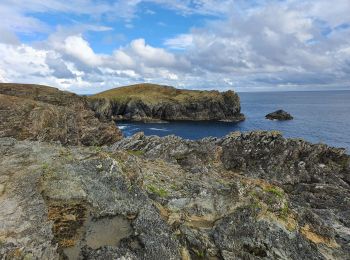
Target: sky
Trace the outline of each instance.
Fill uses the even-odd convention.
[[[0,82],[10,82],[44,84],[81,94],[91,94],[119,86],[143,82],[155,83],[174,86],[179,88],[248,91],[330,90],[350,88],[350,0],[134,0],[75,0],[71,1],[55,0],[0,0]]]

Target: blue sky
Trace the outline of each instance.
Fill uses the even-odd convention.
[[[80,93],[92,93],[123,85],[141,82],[150,82],[171,85],[181,88],[250,91],[313,90],[350,89],[350,0],[339,0],[335,3],[324,0],[176,0],[77,0],[73,1],[51,0],[2,0],[0,4],[0,14],[2,18],[0,29],[0,81],[45,84]]]

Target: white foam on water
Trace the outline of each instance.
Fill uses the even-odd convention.
[[[154,128],[149,128],[150,130],[157,131],[170,131],[168,129]]]

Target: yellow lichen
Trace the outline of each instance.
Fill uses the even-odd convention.
[[[331,248],[336,248],[340,247],[334,239],[328,238],[320,235],[314,232],[311,227],[307,224],[300,229],[301,234],[307,239],[316,244],[323,244]]]
[[[189,252],[186,247],[182,247],[181,252],[181,259],[184,260],[191,260],[191,258]]]

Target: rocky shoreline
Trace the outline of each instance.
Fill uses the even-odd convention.
[[[113,123],[104,116],[96,117],[86,99],[73,94],[42,86],[0,84],[0,259],[183,259],[226,259],[348,259],[350,251],[350,156],[342,149],[306,142],[300,139],[285,139],[278,131],[233,132],[222,138],[210,137],[195,141],[187,140],[174,136],[161,137],[149,136],[139,133],[129,138],[123,138]]]
[[[184,140],[174,136],[163,137],[145,136],[141,133],[104,147],[61,146],[57,144],[33,141],[18,141],[12,138],[0,138],[0,172],[1,194],[0,207],[1,231],[0,257],[10,260],[15,254],[18,259],[54,259],[63,258],[70,254],[68,249],[78,245],[74,250],[83,259],[224,259],[346,259],[350,253],[350,167],[350,157],[341,149],[331,148],[325,145],[314,145],[301,140],[283,138],[279,132],[258,132],[242,133],[236,132],[222,138],[207,138],[197,141]],[[117,242],[102,244],[95,248],[84,230],[90,230],[101,221],[107,225],[113,220],[125,230]]]
[[[48,141],[52,142],[56,141],[63,144],[76,145],[102,145],[114,142],[122,138],[122,134],[112,121],[99,119],[89,107],[87,99],[72,93],[61,91],[57,89],[45,86],[24,84],[12,84],[0,83],[0,137],[13,137],[19,140],[23,140],[27,139],[31,140]]]

